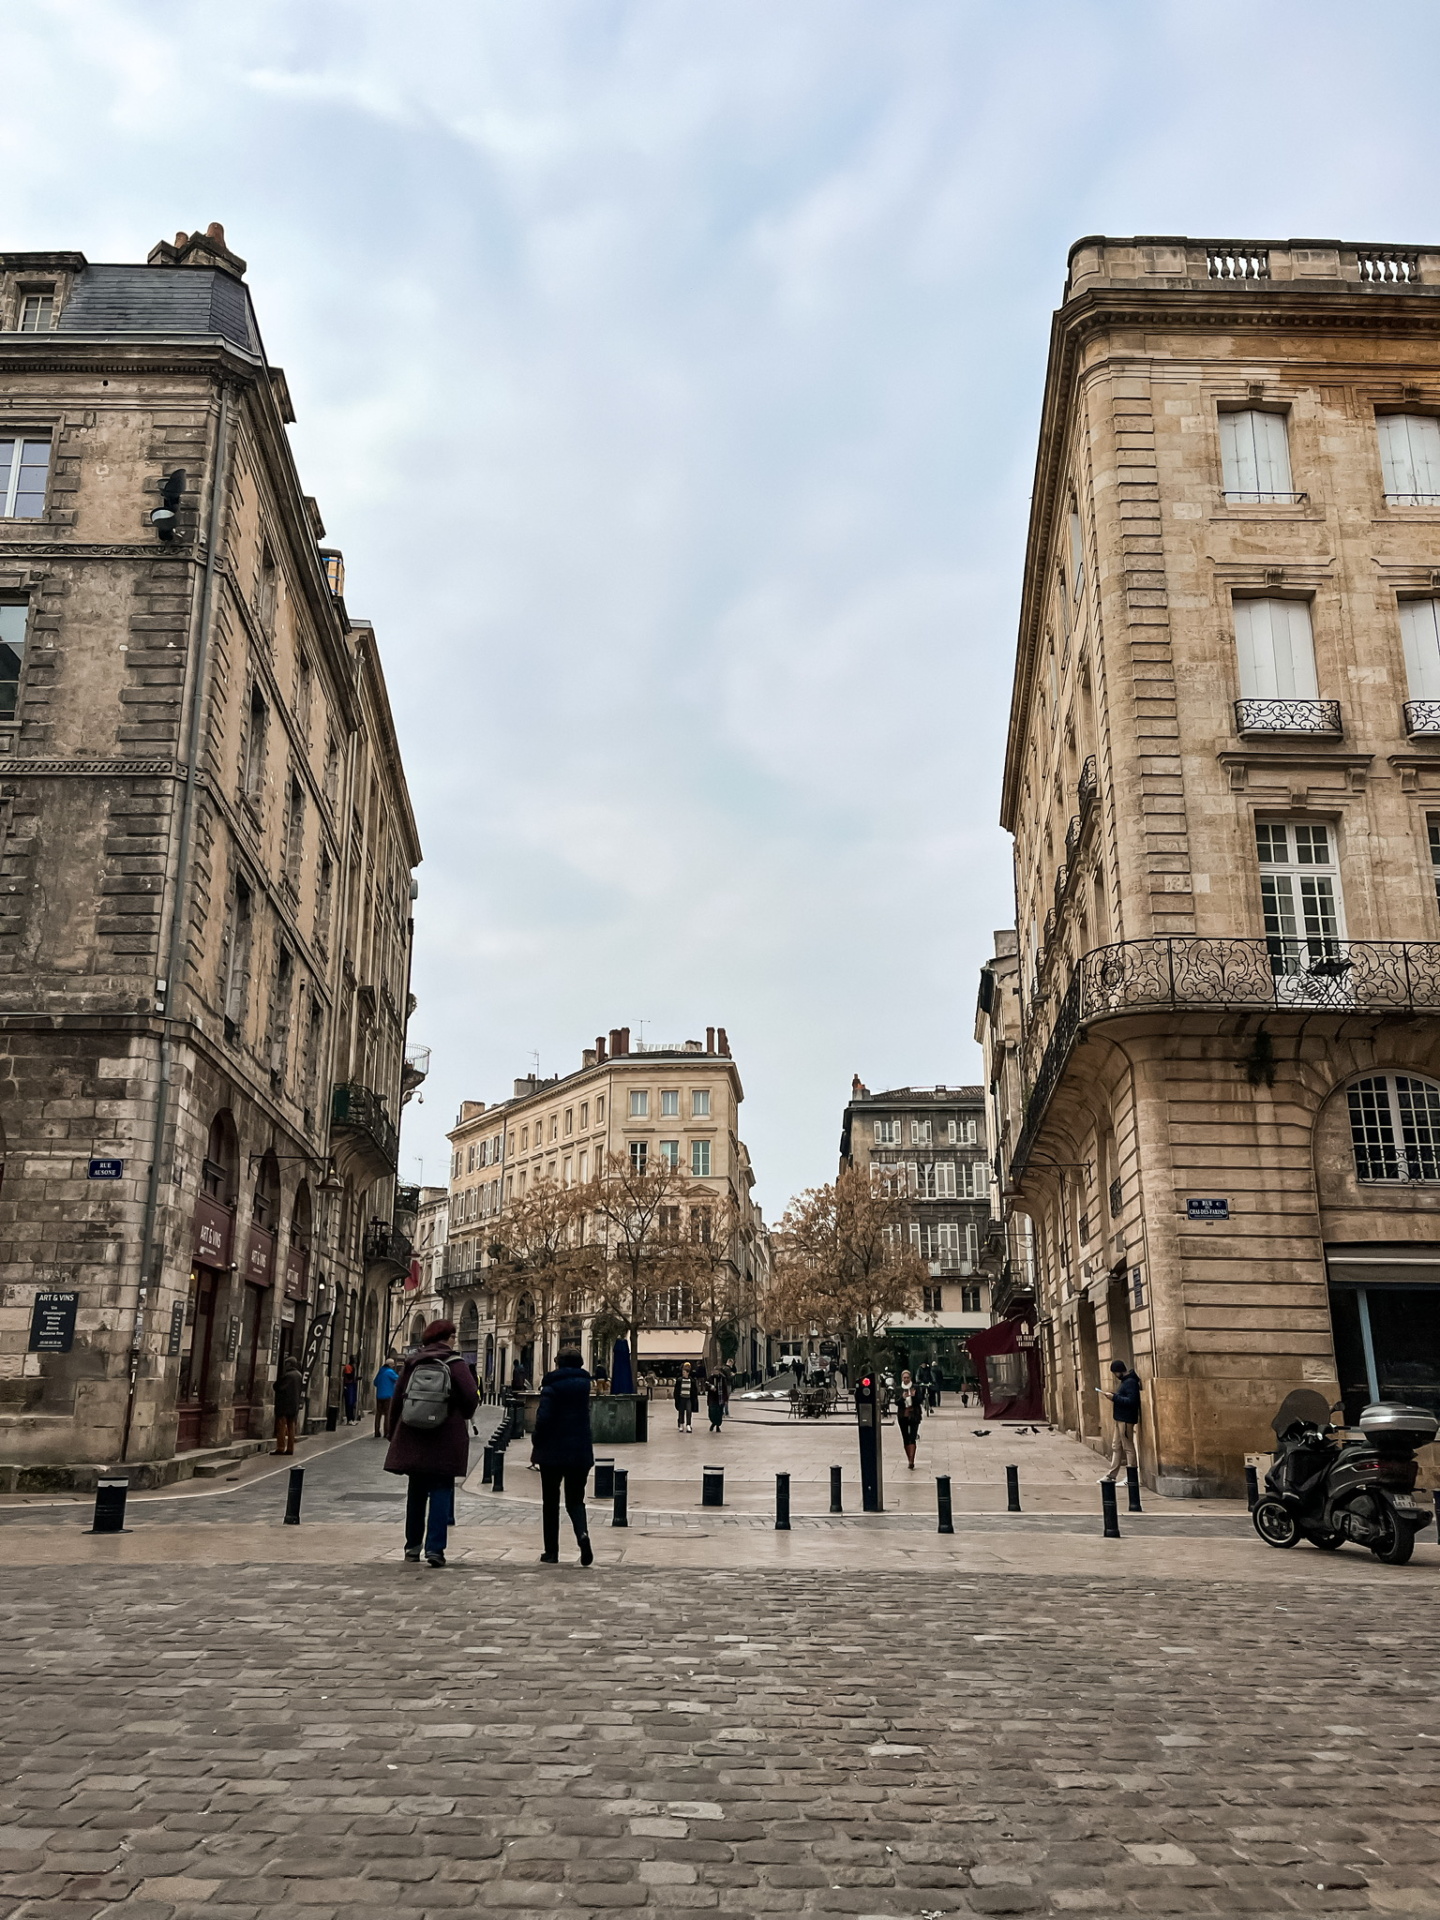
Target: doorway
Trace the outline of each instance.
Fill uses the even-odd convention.
[[[178,1417],[176,1451],[191,1451],[201,1446],[206,1422],[217,1410],[213,1395],[213,1332],[219,1276],[212,1269],[198,1265],[192,1268],[189,1303],[189,1340],[182,1355],[177,1400]]]
[[[257,1402],[257,1376],[260,1370],[260,1334],[263,1304],[268,1289],[247,1283],[242,1288],[241,1317],[236,1359],[233,1411],[233,1437],[237,1439],[254,1437],[263,1417],[263,1404]]]
[[[1077,1303],[1076,1325],[1079,1371],[1078,1427],[1083,1437],[1098,1437],[1103,1432],[1098,1388],[1100,1382],[1097,1328],[1094,1308],[1087,1295],[1081,1295]]]

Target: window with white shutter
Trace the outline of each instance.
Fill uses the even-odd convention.
[[[1309,605],[1302,601],[1274,599],[1237,599],[1233,605],[1241,697],[1245,699],[1317,700],[1318,696]]]
[[[1427,598],[1400,602],[1399,613],[1409,693],[1411,701],[1440,700],[1440,599]]]
[[[1390,414],[1377,417],[1385,499],[1390,505],[1423,505],[1440,503],[1440,420],[1428,415]]]
[[[1240,503],[1288,503],[1298,498],[1292,490],[1286,418],[1283,414],[1256,410],[1221,413],[1219,417],[1223,489],[1227,499]]]

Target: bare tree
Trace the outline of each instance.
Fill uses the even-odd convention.
[[[790,1327],[818,1327],[823,1334],[844,1343],[849,1359],[863,1361],[872,1357],[887,1322],[894,1316],[916,1312],[929,1268],[908,1242],[905,1192],[899,1180],[849,1167],[833,1183],[805,1191],[792,1200],[778,1227],[772,1318]]]
[[[525,1193],[507,1203],[503,1218],[496,1225],[490,1247],[489,1283],[510,1310],[517,1346],[524,1346],[539,1336],[543,1359],[553,1356],[559,1322],[580,1312],[588,1285],[593,1276],[593,1249],[585,1243],[586,1210],[585,1189],[537,1179]]]
[[[684,1227],[687,1211],[714,1203],[716,1196],[664,1160],[647,1157],[640,1163],[628,1155],[611,1154],[599,1176],[580,1192],[597,1229],[589,1279],[598,1318],[629,1339],[633,1354],[637,1330],[654,1319],[659,1302],[674,1289],[693,1288],[696,1264]]]

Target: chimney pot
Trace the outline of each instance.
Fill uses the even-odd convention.
[[[606,1039],[602,1036],[597,1036],[595,1044],[596,1064],[605,1062],[607,1055],[607,1046]]]
[[[717,1028],[718,1052],[724,1057],[730,1057],[730,1050],[726,1031],[724,1027]]]
[[[622,1053],[627,1056],[631,1053],[631,1031],[627,1026],[620,1029]]]
[[[613,1059],[620,1057],[623,1051],[622,1040],[622,1031],[618,1029],[611,1029],[609,1035],[610,1052]]]
[[[595,1048],[582,1049],[582,1070],[592,1068],[597,1064],[597,1052]]]
[[[712,1026],[707,1026],[706,1031],[706,1052],[713,1054],[715,1051],[715,1028]]]

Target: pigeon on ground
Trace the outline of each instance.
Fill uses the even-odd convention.
[[[989,1437],[990,1430],[986,1429],[984,1430],[972,1430],[974,1437]]]

